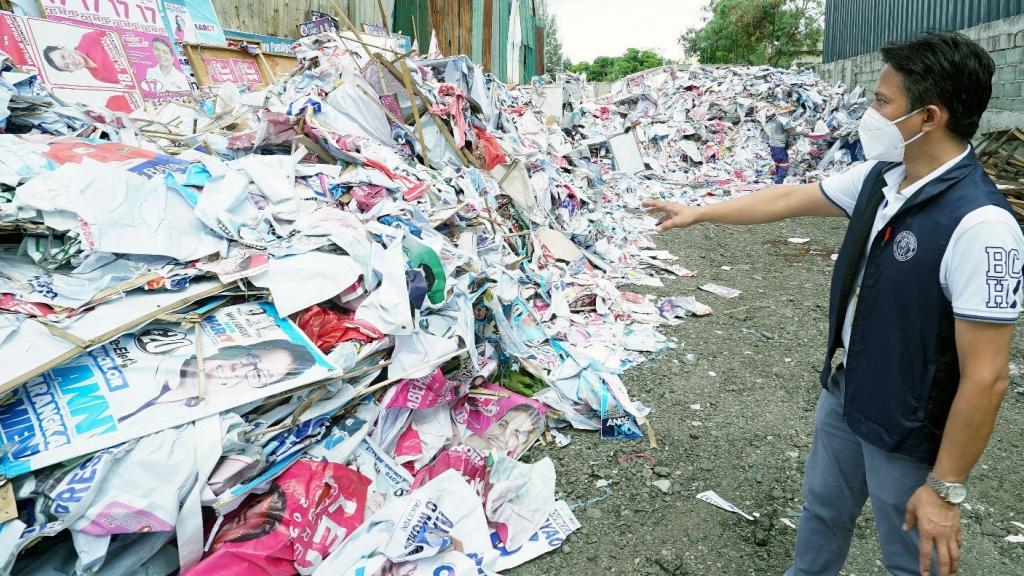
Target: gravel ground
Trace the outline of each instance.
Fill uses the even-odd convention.
[[[679,345],[626,372],[625,381],[633,397],[652,407],[658,448],[650,451],[645,441],[603,441],[594,433],[571,432],[572,443],[565,448],[537,447],[527,454],[528,461],[550,456],[557,467],[559,496],[569,501],[583,526],[558,550],[508,573],[514,576],[593,576],[595,569],[608,574],[711,575],[782,574],[791,561],[796,531],[780,520],[797,518],[801,501],[801,477],[813,430],[813,411],[819,392],[817,381],[827,327],[827,294],[832,265],[830,257],[838,248],[846,222],[841,219],[804,219],[757,227],[701,226],[660,236],[660,244],[682,258],[678,263],[698,272],[696,278],[664,278],[666,287],[652,291],[660,295],[693,295],[716,310],[714,315],[663,329]],[[1024,378],[1014,375],[991,443],[972,476],[969,506],[964,509],[965,546],[960,574],[995,576],[1024,574],[1024,545],[1003,541],[1005,533],[1021,533],[1009,521],[1024,521]],[[884,575],[869,505],[858,523],[844,575]],[[759,519],[752,523],[696,499],[695,495],[709,488]],[[744,291],[731,301],[697,290],[697,285],[712,281]],[[1010,361],[1024,367],[1024,341],[1018,332]],[[622,456],[648,451],[656,464],[638,458],[619,463]],[[672,482],[667,495],[651,484],[664,477]],[[785,240],[796,235],[813,239],[797,246]],[[610,496],[606,494],[594,484],[603,479],[610,482]],[[696,363],[687,363],[684,352],[696,353]]]

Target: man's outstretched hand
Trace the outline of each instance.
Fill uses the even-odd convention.
[[[663,232],[675,228],[685,228],[690,226],[699,222],[699,209],[694,207],[690,207],[671,202],[658,200],[643,200],[642,205],[649,214],[660,214],[658,222],[658,231]]]

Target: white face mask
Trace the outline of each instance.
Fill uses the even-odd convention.
[[[905,147],[923,135],[923,131],[905,142],[896,124],[924,109],[920,108],[894,121],[890,121],[870,106],[860,121],[859,133],[866,159],[896,162],[903,162]]]

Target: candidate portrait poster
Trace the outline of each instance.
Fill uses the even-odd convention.
[[[123,112],[129,112],[142,106],[142,99],[127,56],[119,37],[115,32],[59,22],[23,17],[8,13],[0,13],[0,49],[10,57],[13,63],[28,72],[36,73],[44,84],[50,87],[59,98],[66,102],[73,102]]]
[[[256,401],[330,376],[335,369],[290,319],[279,316],[274,306],[264,301],[227,306],[204,318],[197,328],[183,328],[181,324],[154,323],[124,334],[24,383],[0,407],[0,440],[9,451],[0,458],[0,472],[11,477]]]
[[[41,0],[42,10],[48,20],[80,24],[88,27],[116,32],[121,39],[136,82],[146,100],[156,102],[175,98],[192,93],[188,77],[184,73],[166,29],[156,0]],[[44,64],[60,72],[77,64],[49,57]]]
[[[211,0],[162,0],[164,25],[169,35],[174,41],[181,43],[197,43],[221,46],[228,44]]]

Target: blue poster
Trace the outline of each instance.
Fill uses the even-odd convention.
[[[161,11],[164,23],[170,37],[177,42],[205,44],[223,46],[227,44],[224,32],[220,24],[211,0],[161,0]]]

